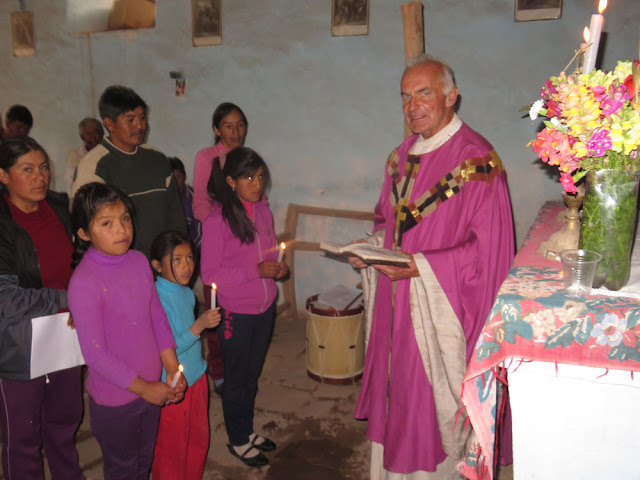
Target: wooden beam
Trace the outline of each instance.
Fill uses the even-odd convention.
[[[424,39],[423,14],[423,6],[421,2],[417,1],[411,1],[401,5],[405,51],[405,64],[412,58],[425,52]],[[404,138],[409,137],[412,133],[405,119],[404,128]]]

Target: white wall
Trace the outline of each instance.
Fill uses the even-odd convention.
[[[223,42],[222,46],[192,48],[190,2],[183,0],[157,0],[156,28],[147,30],[97,33],[88,37],[69,34],[65,0],[26,0],[26,7],[35,13],[37,56],[13,58],[9,30],[9,13],[20,8],[17,0],[0,1],[0,18],[5,24],[0,40],[0,111],[17,102],[30,107],[36,120],[32,135],[44,145],[56,162],[55,187],[62,188],[63,163],[68,151],[79,144],[76,123],[86,115],[97,115],[97,99],[106,86],[117,83],[133,87],[151,106],[149,143],[184,160],[190,174],[196,152],[213,141],[210,125],[212,111],[220,101],[236,102],[246,111],[250,124],[247,145],[261,153],[271,167],[275,182],[269,198],[278,226],[282,227],[288,202],[328,207],[371,210],[376,202],[386,155],[402,141],[403,123],[398,85],[404,62],[400,0],[371,0],[370,35],[355,37],[332,37],[330,33],[330,0],[223,0]],[[462,96],[460,116],[493,143],[507,168],[519,245],[543,201],[561,198],[555,170],[548,172],[525,145],[534,137],[536,126],[518,110],[536,99],[544,79],[558,73],[569,62],[598,0],[565,0],[561,20],[514,23],[513,0],[423,0],[427,51],[447,59],[454,68]],[[604,30],[609,36],[601,48],[604,68],[612,69],[618,59],[637,58],[640,3],[634,0],[610,0]],[[358,277],[344,266],[311,254],[298,257],[298,302],[340,281],[354,284]],[[364,226],[328,228],[326,224],[309,220],[300,229],[307,239],[322,239],[339,229],[345,237],[360,236]],[[187,79],[187,98],[174,98],[174,81],[168,77],[171,70],[183,70]]]

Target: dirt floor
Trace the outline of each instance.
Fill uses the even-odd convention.
[[[305,332],[306,316],[296,319],[278,318],[269,352],[260,382],[256,405],[255,430],[274,440],[279,445],[275,451],[267,453],[271,465],[260,469],[248,468],[229,453],[226,447],[227,439],[224,427],[220,398],[212,394],[210,406],[211,446],[205,468],[204,480],[367,480],[369,476],[369,459],[370,445],[366,438],[366,423],[353,419],[353,410],[361,385],[330,385],[317,382],[309,378],[306,371]],[[103,480],[101,452],[90,428],[87,414],[77,437],[81,464],[88,479]],[[498,480],[509,480],[513,478],[512,467],[499,471]]]

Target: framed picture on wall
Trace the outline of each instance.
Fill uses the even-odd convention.
[[[192,37],[194,46],[199,46],[218,45],[222,43],[221,26],[221,0],[191,0],[192,6]]]
[[[332,0],[331,32],[334,36],[357,35],[367,35],[369,26],[369,0]]]
[[[514,0],[515,4],[515,21],[547,20],[560,18],[562,9],[562,0]]]

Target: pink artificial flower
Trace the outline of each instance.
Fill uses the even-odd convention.
[[[603,95],[604,95],[606,91],[606,87],[598,85],[594,86],[589,87],[593,93],[595,98],[598,102],[602,101]]]
[[[626,101],[633,97],[628,93],[627,88],[623,85],[618,85],[610,84],[608,94],[601,102],[602,114],[608,118],[622,108]]]
[[[612,141],[609,134],[608,130],[601,129],[594,133],[591,137],[586,143],[586,148],[587,146],[589,156],[594,156],[599,157],[604,156],[606,152],[612,148]]]
[[[577,187],[576,189],[575,183],[571,175],[565,172],[561,172],[560,176],[560,180],[561,184],[566,192],[569,193],[576,193],[577,191]]]
[[[550,99],[547,103],[547,117],[550,118],[557,116],[557,117],[561,116],[561,110],[556,102]]]

